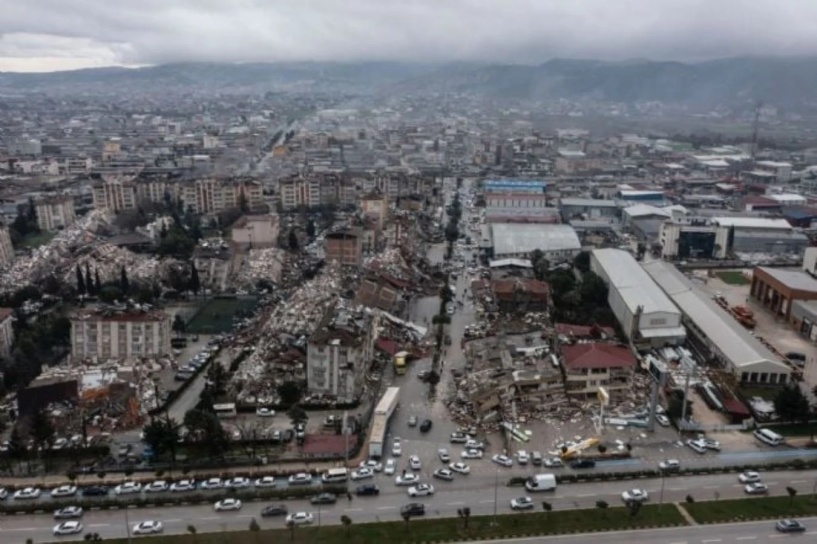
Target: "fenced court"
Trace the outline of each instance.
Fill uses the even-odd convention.
[[[232,329],[235,320],[246,316],[258,305],[255,297],[242,296],[240,297],[218,297],[212,298],[203,303],[187,324],[186,332],[194,334],[217,334],[228,332]]]

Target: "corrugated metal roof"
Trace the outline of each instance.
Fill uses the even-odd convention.
[[[754,217],[716,217],[712,220],[717,224],[723,226],[739,228],[763,228],[785,230],[791,230],[792,226],[784,219],[777,219]]]
[[[594,250],[591,255],[603,269],[610,287],[618,291],[631,312],[635,313],[637,308],[641,305],[644,313],[665,312],[680,315],[679,311],[669,298],[649,276],[630,253],[617,249],[607,248]]]
[[[496,223],[491,226],[494,254],[498,256],[513,254],[528,254],[537,249],[545,251],[570,250],[579,250],[582,246],[574,229],[568,225],[536,224],[520,224]]]

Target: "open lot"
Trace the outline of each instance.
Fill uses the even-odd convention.
[[[257,305],[257,299],[253,297],[243,296],[239,297],[215,297],[205,302],[198,310],[187,325],[187,332],[195,334],[217,334],[230,331],[233,327],[234,318],[239,317],[252,310]]]
[[[726,270],[728,271],[717,272],[715,276],[725,283],[732,285],[737,285],[737,286],[750,284],[750,281],[742,271],[738,270]]]

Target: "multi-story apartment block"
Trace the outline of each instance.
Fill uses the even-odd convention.
[[[363,214],[370,219],[378,230],[382,231],[388,218],[389,204],[388,197],[384,195],[379,191],[375,190],[360,198],[360,207]]]
[[[56,195],[39,199],[35,201],[35,209],[38,225],[41,230],[51,231],[65,228],[73,224],[76,218],[75,213],[73,196],[68,195]]]
[[[361,233],[351,230],[346,231],[336,232],[327,234],[325,238],[324,245],[325,258],[327,262],[337,262],[344,266],[360,266],[363,252],[363,242]]]
[[[4,225],[0,225],[0,267],[10,266],[14,260],[14,251],[9,232],[8,227]]]
[[[297,175],[279,180],[279,186],[278,191],[280,196],[281,206],[283,210],[290,210],[302,207],[315,207],[321,205],[321,177],[312,175],[306,176]]]
[[[13,310],[10,308],[0,308],[0,356],[7,357],[11,352],[14,341],[13,318]]]
[[[77,360],[92,358],[103,361],[133,357],[161,357],[171,354],[171,321],[169,315],[160,311],[114,310],[101,310],[77,315],[71,318],[71,333],[72,357]]]
[[[563,346],[561,354],[565,371],[566,388],[569,395],[574,395],[584,398],[595,397],[600,387],[604,387],[611,396],[615,395],[628,394],[637,362],[630,350],[622,346],[598,343],[585,343]]]
[[[356,400],[361,394],[366,373],[372,360],[376,326],[376,318],[364,311],[355,312],[344,308],[333,307],[328,311],[315,333],[310,337],[307,347],[307,388],[309,393],[333,396],[340,402],[350,402]]]

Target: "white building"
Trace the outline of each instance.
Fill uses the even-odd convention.
[[[160,311],[144,311],[125,310],[121,311],[99,311],[80,314],[71,318],[71,334],[72,356],[75,360],[90,359],[104,361],[134,357],[148,357],[152,358],[166,356],[171,353],[171,324],[169,315]]]
[[[13,310],[10,308],[0,308],[0,356],[7,357],[10,355],[14,342],[13,315]]]
[[[551,263],[555,263],[572,260],[581,250],[581,243],[574,229],[568,225],[541,224],[501,223],[490,224],[490,228],[494,259],[513,258],[528,258],[533,251],[540,250],[544,253],[545,258]]]
[[[57,195],[47,197],[40,199],[35,202],[35,209],[38,225],[41,230],[50,231],[66,228],[74,223],[76,219],[74,207],[74,199],[69,195]]]
[[[15,255],[9,232],[8,227],[4,225],[0,225],[0,267],[4,267],[10,265],[14,260]]]
[[[608,302],[625,335],[637,344],[646,343],[653,347],[681,344],[687,335],[681,323],[681,313],[643,269],[629,252],[616,249],[598,249],[591,252],[590,267],[608,285]]]
[[[303,177],[301,176],[295,176],[279,180],[278,189],[278,193],[280,197],[281,206],[283,210],[291,210],[300,207],[318,207],[321,203],[321,179],[316,176]]]
[[[774,175],[774,178],[777,183],[788,183],[792,177],[792,164],[787,162],[769,161],[758,161],[755,165],[756,169],[762,172],[766,172]]]
[[[277,215],[248,215],[240,218],[234,223],[231,229],[231,238],[233,242],[244,248],[267,248],[276,246],[279,234],[279,223]]]
[[[699,348],[712,358],[719,361],[744,384],[787,384],[791,374],[791,369],[730,315],[717,305],[712,298],[697,287],[672,264],[662,261],[652,261],[641,266],[647,273],[673,301],[684,315],[683,321],[689,332],[690,338]]]

